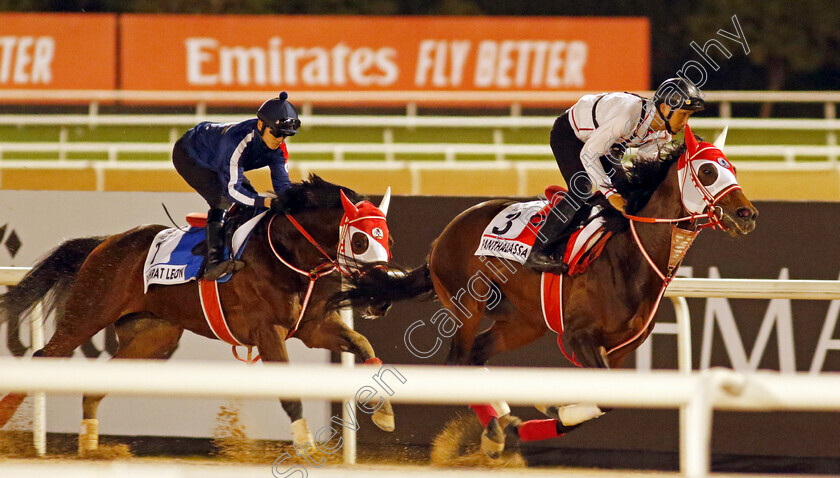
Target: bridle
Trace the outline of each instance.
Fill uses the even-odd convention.
[[[347,245],[347,238],[350,231],[350,226],[355,223],[368,220],[385,222],[385,218],[381,216],[365,215],[349,220],[345,214],[341,221],[337,257],[335,264],[341,274],[346,277],[353,277],[353,269],[359,270],[359,263],[364,261],[356,260],[356,255],[352,253],[352,246],[350,246],[352,256],[345,253]],[[388,251],[388,260],[390,260],[390,251]]]
[[[690,214],[676,218],[658,218],[637,216],[624,213],[624,217],[629,220],[631,233],[635,244],[651,268],[662,281],[662,286],[651,311],[643,327],[629,339],[608,350],[607,355],[633,342],[643,335],[650,325],[667,287],[673,279],[677,270],[675,265],[671,270],[673,264],[679,264],[693,241],[702,229],[709,228],[718,228],[726,230],[722,222],[723,216],[723,208],[717,204],[721,199],[733,191],[742,189],[736,182],[726,186],[715,194],[703,185],[691,164],[697,154],[709,148],[703,148],[695,152],[686,161],[685,167],[688,171],[690,179],[695,189],[700,192],[702,201],[705,205],[700,212],[691,213],[686,207],[683,197],[685,192],[681,183],[680,192],[683,208]],[[671,251],[668,266],[670,270],[663,272],[654,262],[641,240],[635,226],[636,222],[652,224],[672,224]],[[692,226],[688,230],[678,227],[677,223],[687,222]],[[674,260],[674,249],[678,249],[679,257]],[[706,223],[698,224],[698,221],[706,219]]]
[[[302,303],[300,312],[292,328],[288,333],[286,339],[290,338],[295,333],[308,306],[316,281],[320,278],[338,271],[344,274],[341,270],[338,258],[333,259],[292,215],[286,213],[285,216],[289,221],[304,237],[311,244],[327,259],[327,262],[320,263],[310,270],[306,271],[297,267],[286,260],[278,253],[272,241],[270,232],[274,219],[280,214],[276,214],[272,216],[266,229],[267,233],[267,241],[275,257],[288,268],[297,273],[310,278],[305,297]]]
[[[309,282],[306,294],[301,306],[300,312],[293,326],[287,334],[286,339],[290,339],[297,330],[309,304],[313,289],[317,280],[338,270],[338,259],[333,259],[318,243],[292,215],[286,213],[285,216],[289,221],[320,253],[326,257],[327,261],[316,265],[313,269],[306,271],[295,266],[285,259],[279,254],[272,241],[270,232],[274,219],[280,214],[273,214],[269,222],[266,232],[267,241],[274,255],[280,262],[293,271],[309,278]],[[261,355],[252,358],[252,346],[247,347],[248,353],[246,359],[240,358],[234,345],[232,348],[233,354],[236,359],[247,363],[255,363],[261,359]]]
[[[688,222],[691,226],[690,230],[698,232],[707,228],[726,230],[722,222],[724,212],[722,207],[717,203],[730,193],[741,188],[737,182],[725,186],[719,191],[713,192],[702,182],[690,162],[700,160],[697,155],[712,148],[706,147],[697,150],[686,159],[684,167],[688,173],[680,185],[680,193],[684,208],[689,214],[685,216],[676,218],[658,218],[637,216],[624,213],[624,217],[630,221],[630,228],[636,245],[649,264],[666,285],[672,280],[672,274],[666,275],[655,265],[641,241],[636,230],[635,223],[661,224],[666,223],[674,224]],[[684,180],[689,178],[695,190],[699,192],[704,205],[700,212],[691,213],[684,199]],[[706,219],[704,223],[697,222]]]

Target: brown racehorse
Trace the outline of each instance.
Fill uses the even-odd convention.
[[[350,352],[367,363],[380,363],[366,338],[343,324],[336,309],[327,306],[328,298],[340,291],[342,273],[352,275],[359,264],[389,260],[389,240],[386,220],[388,194],[379,208],[352,191],[311,175],[309,180],[296,184],[272,202],[272,208],[255,227],[242,257],[247,266],[217,287],[231,334],[243,344],[256,347],[265,362],[288,362],[285,342],[291,333],[309,347]],[[44,297],[48,308],[56,311],[56,332],[36,356],[67,357],[99,331],[114,324],[120,345],[114,358],[167,359],[174,351],[184,330],[213,339],[217,338],[205,319],[195,281],[177,285],[151,285],[144,295],[143,268],[152,240],[165,226],[143,226],[108,237],[69,240],[50,253],[14,288],[0,298],[1,320],[18,322],[25,311]],[[88,431],[80,436],[80,452],[96,449],[98,437],[96,415],[102,396],[83,396],[83,427]],[[295,444],[314,444],[297,400],[280,401],[291,421]],[[0,428],[10,419],[25,395],[9,394],[0,401]],[[390,431],[394,428],[392,409],[388,403],[372,416],[378,427]],[[361,312],[368,318],[383,316],[390,304],[370,305]],[[254,211],[246,207],[230,221],[243,220],[254,215]]]
[[[654,314],[665,288],[683,255],[673,257],[672,230],[677,226],[691,238],[703,224],[727,230],[732,236],[746,235],[754,229],[757,212],[737,184],[733,169],[717,146],[696,140],[687,128],[685,145],[670,145],[659,161],[634,163],[626,173],[617,169],[613,181],[619,193],[628,201],[626,218],[607,205],[601,213],[613,233],[599,258],[580,274],[564,276],[562,283],[562,340],[583,367],[620,368],[626,357],[644,341],[652,329]],[[460,324],[451,344],[447,365],[484,365],[493,355],[529,344],[549,331],[542,312],[541,276],[515,261],[474,255],[487,225],[513,201],[493,200],[476,205],[457,216],[434,242],[426,263],[403,276],[378,272],[365,275],[340,297],[345,301],[364,304],[365,300],[396,301],[433,293]],[[603,414],[595,404],[581,404],[562,407],[537,407],[552,420],[534,420],[523,423],[511,416],[505,404],[472,406],[484,426],[482,449],[492,457],[503,451],[506,427],[524,441],[557,437],[585,421]],[[479,334],[478,327],[483,316],[495,320],[491,327]],[[584,207],[578,216],[587,216],[591,208]]]

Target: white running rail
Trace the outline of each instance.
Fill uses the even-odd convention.
[[[840,281],[721,279],[678,279],[667,288],[666,295],[672,298],[677,314],[679,372],[660,371],[644,374],[628,371],[522,369],[492,369],[489,375],[480,370],[417,366],[398,366],[407,381],[393,385],[397,392],[390,398],[396,402],[431,403],[461,403],[505,400],[517,404],[595,402],[608,406],[680,408],[680,469],[687,477],[707,476],[709,469],[712,410],[840,410],[840,382],[835,374],[811,375],[766,373],[741,374],[726,370],[716,370],[699,373],[691,371],[690,317],[685,297],[719,297],[761,299],[780,298],[818,300],[840,300]],[[244,369],[238,365],[164,364],[156,362],[106,363],[36,359],[31,362],[0,358],[0,381],[5,389],[22,391],[116,393],[149,395],[273,397],[344,400],[369,381],[370,367],[277,365]],[[30,268],[0,268],[0,285],[16,285]],[[36,330],[42,321],[33,320],[33,337],[42,332]],[[564,387],[535,386],[546,383],[564,383]],[[499,383],[507,383],[503,388],[495,387]],[[44,427],[37,432],[45,435]]]
[[[634,371],[520,368],[498,368],[419,366],[391,367],[405,380],[401,383],[393,373],[381,373],[394,392],[389,399],[401,403],[447,404],[481,403],[505,400],[517,405],[530,405],[534,403],[598,403],[609,407],[678,408],[684,411],[686,419],[682,425],[689,431],[681,442],[681,471],[688,477],[706,477],[709,471],[712,410],[767,411],[771,410],[840,411],[840,381],[835,373],[816,376],[762,372],[744,374],[722,369],[688,373],[658,371],[641,374]],[[313,398],[341,401],[369,382],[378,369],[364,366],[349,369],[339,365],[295,365],[265,364],[260,367],[243,367],[237,364],[167,363],[153,361],[122,361],[104,362],[39,359],[28,361],[0,358],[0,381],[6,389],[17,391],[43,390],[49,393],[109,393],[150,396],[252,397]]]

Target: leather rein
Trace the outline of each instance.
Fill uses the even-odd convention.
[[[716,197],[712,197],[703,187],[703,199],[707,206],[707,213],[691,214],[687,216],[676,218],[658,218],[637,216],[623,213],[624,217],[630,221],[630,228],[635,244],[651,268],[663,282],[660,291],[643,327],[634,335],[620,344],[606,351],[608,355],[626,346],[640,338],[648,329],[654,316],[658,310],[661,300],[667,287],[673,279],[677,269],[670,270],[663,272],[655,263],[642,242],[636,230],[635,223],[661,224],[672,223],[671,256],[674,251],[674,240],[678,223],[689,222],[694,226],[690,231],[691,237],[681,239],[685,242],[681,246],[679,262],[681,261],[697,234],[703,229],[710,227],[724,229],[721,221],[723,217],[723,209],[716,203],[730,192],[741,187],[736,184],[720,192]],[[699,183],[693,170],[689,166],[694,182]],[[693,224],[700,219],[707,219],[707,223],[699,224]],[[669,257],[669,268],[671,260]]]
[[[308,271],[300,269],[284,259],[277,251],[271,239],[270,231],[273,221],[279,215],[275,213],[270,220],[267,229],[267,238],[269,246],[277,259],[290,269],[300,274],[309,278],[309,282],[299,315],[296,320],[293,327],[288,333],[286,339],[291,338],[298,328],[308,306],[316,281],[322,277],[330,274],[340,269],[338,263],[338,259],[333,259],[292,215],[284,214],[289,221],[321,254],[325,256],[328,262],[321,263]]]

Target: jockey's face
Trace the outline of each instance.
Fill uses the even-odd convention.
[[[263,124],[262,120],[258,120],[257,127],[258,131],[262,131],[261,136],[263,141],[269,149],[276,150],[284,142],[286,138],[285,136],[275,137],[271,132],[269,128],[265,128],[263,131]]]
[[[694,111],[678,109],[674,111],[669,120],[670,129],[675,133],[679,132],[684,128]],[[671,109],[668,105],[663,103],[660,106],[663,116],[668,117],[668,115],[671,111]]]

